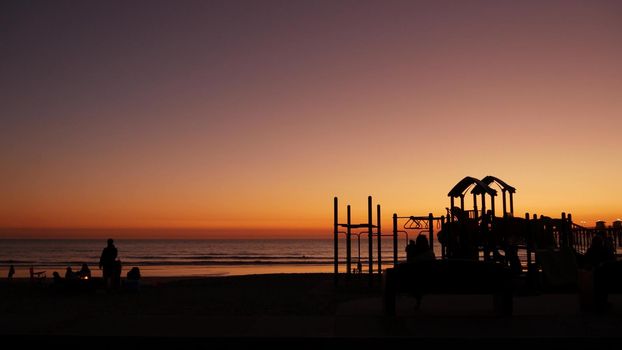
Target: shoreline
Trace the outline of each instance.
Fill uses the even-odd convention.
[[[135,266],[139,267],[142,278],[179,277],[192,277],[197,278],[227,276],[237,276],[259,274],[304,273],[332,273],[334,268],[333,265],[323,264],[306,264],[302,265],[292,264],[264,264],[258,265],[254,264],[234,265],[195,265],[191,266],[183,265],[170,265],[146,266],[127,264],[122,268],[121,275],[123,279],[128,270]],[[67,266],[57,265],[38,268],[34,271],[46,271],[46,278],[51,280],[52,274],[55,270],[63,277]],[[17,278],[30,279],[29,272],[27,266],[20,266],[16,268],[16,273],[13,278]],[[7,279],[8,266],[1,266],[0,271],[2,274],[0,279]],[[96,267],[91,269],[93,277],[102,277],[102,271]]]

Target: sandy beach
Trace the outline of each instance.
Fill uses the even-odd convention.
[[[346,282],[343,278],[336,287],[332,274],[274,274],[203,278],[146,278],[138,293],[96,291],[89,294],[70,294],[54,292],[46,284],[32,284],[27,278],[2,283],[0,302],[0,333],[6,336],[47,339],[87,336],[91,339],[113,336],[135,339],[266,339],[394,339],[409,338],[444,341],[455,339],[486,341],[545,339],[577,339],[583,341],[597,341],[618,336],[622,326],[622,295],[610,295],[611,309],[604,313],[580,312],[577,294],[517,295],[514,300],[514,316],[506,318],[495,317],[490,295],[429,295],[424,297],[421,308],[415,311],[413,298],[403,295],[398,298],[396,318],[386,317],[382,308],[380,282],[370,287],[366,275]]]

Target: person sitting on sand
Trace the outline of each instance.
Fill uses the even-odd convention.
[[[413,240],[409,240],[409,242],[406,247],[405,249],[408,263],[415,261],[415,257],[417,253],[416,242]]]
[[[138,267],[133,267],[127,274],[126,276],[127,278],[124,285],[127,289],[132,290],[138,290],[140,284],[140,280],[141,276],[140,271]]]
[[[62,284],[63,280],[59,273],[56,271],[54,271],[53,274],[53,284],[58,286],[58,285]]]
[[[90,279],[91,277],[91,271],[86,263],[83,263],[80,271],[78,271],[78,275],[80,279]]]
[[[434,252],[430,248],[427,237],[423,234],[419,234],[416,239],[416,244],[414,250],[414,255],[413,257],[414,261],[430,260],[434,260],[435,256]]]
[[[130,280],[139,280],[141,277],[140,271],[138,267],[133,267],[127,274],[127,279]]]
[[[71,266],[68,266],[65,273],[65,279],[68,280],[74,280],[78,279],[78,275],[72,270]]]

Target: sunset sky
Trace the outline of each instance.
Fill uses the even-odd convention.
[[[144,1],[3,1],[0,6],[0,237],[102,237],[115,228],[127,228],[126,237],[331,237],[333,196],[353,206],[354,221],[365,221],[367,195],[383,206],[383,224],[388,228],[393,211],[403,215],[444,214],[449,202],[447,192],[465,176],[496,176],[516,187],[515,211],[557,216],[563,211],[572,213],[575,221],[590,226],[599,218],[609,223],[622,215],[622,1],[386,1],[300,0]]]

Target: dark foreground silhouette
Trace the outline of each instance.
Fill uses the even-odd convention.
[[[416,298],[409,294],[399,295],[396,310],[397,317],[386,317],[382,305],[382,282],[376,279],[370,287],[367,276],[354,276],[335,285],[332,274],[281,274],[188,279],[145,279],[139,293],[106,293],[102,287],[93,294],[53,294],[48,287],[30,284],[26,279],[6,288],[0,283],[0,307],[4,314],[0,321],[0,334],[74,335],[95,336],[181,337],[186,338],[209,337],[405,337],[479,339],[538,337],[616,337],[622,324],[622,295],[609,295],[614,307],[605,313],[583,312],[578,307],[577,294],[551,294],[529,295],[519,293],[513,297],[513,316],[500,320],[494,311],[491,294],[425,294],[419,310],[414,308]]]

